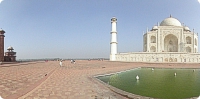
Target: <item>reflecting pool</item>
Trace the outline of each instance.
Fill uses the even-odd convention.
[[[120,89],[128,92],[131,93],[143,96],[155,98],[178,99],[185,98],[198,97],[200,94],[200,69],[162,69],[157,68],[151,69],[153,68],[138,68],[129,71],[102,76],[98,76],[97,78],[110,85]],[[139,80],[136,79],[137,74],[139,76]],[[175,75],[176,72],[176,77]]]

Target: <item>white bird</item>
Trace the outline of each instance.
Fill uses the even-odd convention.
[[[178,74],[174,73],[174,77],[175,76]]]
[[[152,72],[154,70],[152,67]]]
[[[139,80],[139,76],[137,74],[136,79]]]

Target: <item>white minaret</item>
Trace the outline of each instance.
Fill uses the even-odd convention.
[[[117,53],[117,35],[116,26],[117,20],[114,16],[111,20],[112,29],[111,34],[111,44],[110,42],[111,46],[110,59],[110,61],[115,61],[116,60],[116,56],[115,56]]]

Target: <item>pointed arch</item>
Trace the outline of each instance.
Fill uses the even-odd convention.
[[[166,36],[165,35],[164,42],[164,48],[165,52],[178,52],[178,39],[175,35],[171,34],[170,34]]]
[[[156,43],[156,37],[155,36],[151,36],[151,43]]]
[[[187,36],[186,38],[186,42],[187,44],[191,44],[191,37]]]
[[[195,37],[195,44],[197,47],[197,39]]]

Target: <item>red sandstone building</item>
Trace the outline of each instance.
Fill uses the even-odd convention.
[[[5,34],[4,36],[5,31],[1,29],[0,30],[0,61],[3,62],[15,62],[16,60],[16,52],[12,51],[14,50],[13,47],[8,47],[7,51],[8,49],[8,52],[5,52],[5,57],[4,54],[4,40]]]

